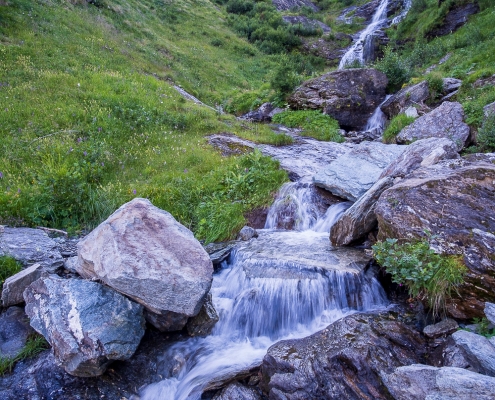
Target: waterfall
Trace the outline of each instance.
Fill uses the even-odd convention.
[[[368,120],[364,131],[369,131],[374,133],[378,135],[378,134],[382,134],[385,128],[385,125],[387,121],[387,117],[386,116],[381,109],[381,107],[392,95],[387,95],[385,99],[375,110],[372,115]]]

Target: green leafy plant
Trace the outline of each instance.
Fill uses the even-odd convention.
[[[388,239],[372,246],[376,261],[392,275],[393,282],[406,286],[411,296],[427,301],[435,317],[445,310],[445,302],[462,282],[467,269],[459,256],[451,256],[436,254],[430,247],[429,240],[423,240],[412,243],[406,243],[400,244],[397,239]]]
[[[412,123],[415,119],[414,117],[410,117],[404,114],[399,114],[393,118],[385,130],[382,136],[384,143],[394,143],[396,137],[400,132],[404,128]]]
[[[477,145],[478,149],[482,152],[491,152],[495,151],[495,114],[491,113],[484,121],[482,126],[478,132],[477,139]]]
[[[481,318],[474,318],[473,322],[478,325],[477,329],[477,333],[487,338],[490,338],[495,336],[495,328],[490,328],[490,324],[489,320],[485,317]]]
[[[21,271],[22,267],[16,260],[11,257],[7,256],[0,256],[0,291],[3,284],[6,279],[11,276]]]
[[[272,121],[293,128],[299,128],[303,129],[302,135],[314,137],[319,140],[339,142],[345,141],[339,131],[339,126],[336,120],[332,118],[328,115],[324,114],[317,110],[308,110],[290,111],[288,110],[273,116]]]
[[[35,334],[28,339],[25,345],[21,350],[16,356],[11,358],[5,357],[0,357],[0,376],[11,372],[16,363],[21,360],[34,357],[50,346],[48,344],[42,335]]]

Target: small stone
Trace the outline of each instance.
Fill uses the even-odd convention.
[[[247,241],[253,238],[259,237],[257,231],[253,228],[248,226],[244,226],[239,233],[237,237],[237,240]]]
[[[456,331],[459,327],[456,321],[452,319],[447,318],[436,324],[426,326],[423,330],[423,332],[427,337],[432,338],[436,338],[448,335]]]
[[[419,116],[418,112],[416,108],[411,106],[412,107],[408,107],[404,112],[405,115],[409,117],[416,118],[420,117]]]

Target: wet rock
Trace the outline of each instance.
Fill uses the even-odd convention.
[[[4,283],[1,295],[3,307],[8,307],[14,305],[20,304],[24,302],[23,293],[26,288],[33,282],[40,278],[44,268],[39,264],[35,264],[30,267],[6,279]]]
[[[459,151],[463,148],[465,143],[469,136],[470,132],[469,126],[463,122],[464,118],[464,112],[461,104],[456,102],[443,102],[440,106],[429,113],[417,119],[413,123],[406,127],[397,135],[396,139],[397,143],[409,143],[416,140],[434,137],[443,138],[447,138],[454,141]]]
[[[385,99],[385,90],[388,82],[386,77],[383,73],[373,69],[346,69],[328,73],[305,82],[295,90],[288,100],[289,105],[294,109],[319,109],[336,119],[342,128],[348,130],[362,130],[370,117],[379,104]]]
[[[475,2],[472,3],[464,4],[451,8],[443,20],[443,23],[428,33],[428,37],[434,37],[447,35],[455,31],[464,25],[467,21],[468,17],[479,12],[480,10],[479,5]]]
[[[259,237],[257,231],[253,228],[248,226],[244,226],[240,231],[237,237],[237,240],[247,241],[253,238]]]
[[[29,324],[29,320],[23,309],[19,307],[10,307],[0,315],[0,358],[14,358],[26,344],[28,337],[34,333],[34,331]]]
[[[495,392],[495,379],[469,371],[464,369],[448,367],[438,368],[430,366],[417,364],[398,368],[391,374],[382,374],[383,381],[391,395],[396,399],[406,400],[435,399],[478,399],[487,400],[492,399]]]
[[[0,233],[0,256],[7,255],[12,257],[18,261],[24,266],[29,266],[38,262],[44,269],[52,272],[63,265],[63,258],[58,250],[55,242],[43,231],[39,229],[25,228],[13,228],[5,227]]]
[[[365,236],[377,227],[377,219],[374,211],[376,203],[383,192],[393,185],[393,178],[387,177],[379,180],[362,196],[348,209],[344,213],[336,223],[331,227],[330,234],[330,240],[333,246],[339,246],[348,245],[357,240]]]
[[[487,302],[485,304],[484,313],[486,317],[490,322],[491,324],[495,324],[495,304]]]
[[[320,29],[324,33],[328,33],[332,30],[328,26],[320,21],[303,16],[282,16],[283,20],[287,23],[293,25],[301,25],[306,28]]]
[[[272,0],[272,2],[275,7],[278,11],[285,11],[294,9],[298,9],[302,7],[307,7],[313,10],[313,11],[317,11],[319,10],[317,6],[313,4],[310,0]]]
[[[406,148],[405,146],[391,145],[387,145],[376,142],[363,142],[356,146],[349,152],[341,156],[335,161],[313,176],[313,180],[316,185],[326,189],[335,195],[352,201],[356,201],[360,197],[377,182],[383,170],[403,152]]]
[[[68,373],[76,376],[87,377],[101,375],[113,360],[125,360],[133,355],[144,333],[144,320],[142,307],[101,284],[78,279],[63,279],[53,276],[43,277],[30,285],[25,291],[26,311],[32,327],[45,337],[52,347],[57,360]]]
[[[256,110],[251,111],[247,113],[240,117],[240,119],[256,122],[270,122],[272,117],[272,113],[275,108],[271,103],[264,103]]]
[[[406,147],[405,151],[389,164],[387,168],[381,173],[380,178],[386,177],[390,177],[394,178],[399,177],[403,178],[408,176],[413,171],[421,167],[425,167],[436,164],[440,161],[446,159],[456,159],[460,158],[458,153],[456,144],[452,140],[444,138],[429,138],[416,141]]]
[[[380,107],[385,114],[390,119],[402,112],[407,108],[414,105],[419,104],[421,105],[429,96],[429,86],[427,81],[423,81],[418,84],[401,89],[400,91],[393,95],[383,103]]]
[[[212,400],[261,400],[259,390],[251,387],[247,387],[237,382],[230,384],[221,391],[221,392],[214,396]]]
[[[88,279],[95,278],[99,279],[109,286],[145,306],[148,316],[155,314],[149,321],[161,330],[172,330],[181,329],[189,317],[197,315],[211,286],[213,269],[212,263],[207,253],[189,230],[180,224],[167,212],[154,207],[148,200],[137,198],[122,206],[78,244],[79,252],[76,268],[79,274]]]
[[[380,4],[380,0],[372,0],[363,5],[358,7],[354,6],[349,7],[343,10],[341,14],[338,18],[338,20],[347,23],[352,23],[355,17],[364,19],[365,24],[371,22],[373,16]]]
[[[464,276],[464,283],[458,287],[459,294],[455,294],[446,307],[453,318],[466,319],[483,316],[484,301],[494,302],[495,298],[493,290],[495,283],[495,266],[493,262],[493,250],[495,246],[495,237],[492,233],[495,229],[495,193],[492,188],[495,177],[495,165],[482,162],[472,162],[461,160],[444,160],[435,165],[418,169],[407,178],[384,192],[378,201],[375,211],[378,219],[379,229],[378,239],[397,238],[412,240],[425,237],[425,232],[429,231],[433,235],[431,241],[433,247],[443,254],[461,254],[469,272]]]
[[[395,320],[388,319],[386,315],[354,314],[339,320],[321,331],[306,338],[281,341],[270,347],[261,367],[262,380],[260,386],[265,394],[274,399],[345,399],[388,399],[389,395],[384,387],[380,374],[393,372],[396,367],[419,362],[423,359],[425,352],[425,343],[418,333],[407,326]]]
[[[495,348],[491,342],[483,336],[467,331],[457,331],[452,336],[457,346],[462,350],[465,357],[474,371],[486,375],[495,376]]]
[[[378,140],[382,137],[382,132],[378,129],[372,129],[374,130],[360,131],[350,131],[348,132],[344,131],[343,135],[346,139],[346,142],[358,144],[364,141],[373,141]]]
[[[451,319],[447,318],[438,323],[431,325],[426,326],[423,330],[423,332],[427,337],[431,338],[435,338],[443,336],[448,335],[456,331],[459,327],[456,321]]]
[[[232,250],[235,246],[235,242],[229,242],[225,243],[211,243],[205,246],[205,249],[209,255],[215,269],[217,269],[223,261],[227,260]]]
[[[190,336],[206,336],[210,334],[213,328],[218,321],[219,317],[216,311],[212,302],[211,294],[208,295],[199,313],[195,317],[191,317],[187,323],[186,327],[188,332]]]

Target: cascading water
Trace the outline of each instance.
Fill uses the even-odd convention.
[[[385,99],[376,109],[372,115],[368,120],[364,131],[369,131],[376,134],[380,134],[384,131],[387,120],[386,116],[381,109],[381,105],[385,103],[392,95],[387,95]]]
[[[283,231],[271,229],[260,230],[258,238],[237,245],[228,261],[214,277],[211,292],[214,304],[220,318],[211,335],[204,338],[193,338],[171,346],[163,358],[170,361],[161,373],[165,380],[148,386],[140,394],[142,400],[172,400],[199,399],[204,391],[216,388],[235,377],[239,373],[259,365],[269,346],[282,339],[304,337],[310,335],[349,313],[383,307],[387,304],[386,297],[379,283],[365,271],[368,258],[362,250],[347,248],[331,248],[328,237],[330,226],[350,204],[346,203],[333,205],[322,215],[311,200],[310,185],[288,184],[282,189],[269,214],[272,222],[267,221],[267,227],[276,226],[277,219],[284,218],[275,211],[281,210],[280,205],[289,198],[293,202],[295,214],[299,216],[298,231]]]
[[[411,7],[412,0],[403,0],[402,11],[390,21],[387,19],[387,9],[389,4],[389,0],[381,0],[381,1],[373,16],[371,23],[362,31],[357,36],[352,46],[347,51],[342,58],[339,64],[339,69],[343,69],[347,66],[353,65],[355,63],[361,66],[366,63],[365,54],[366,46],[373,46],[373,38],[380,29],[399,23],[404,18]],[[371,50],[366,52],[370,54]]]

